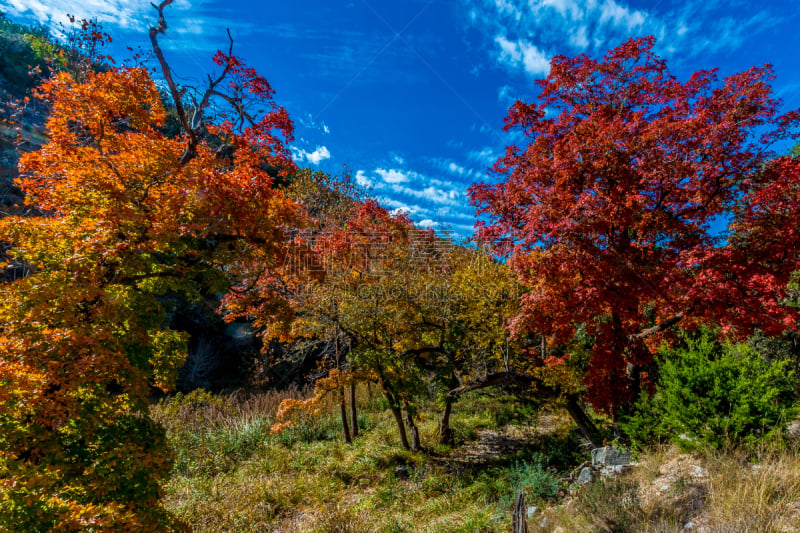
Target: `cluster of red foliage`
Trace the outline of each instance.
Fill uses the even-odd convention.
[[[769,65],[718,80],[715,70],[695,72],[686,83],[676,80],[653,50],[653,37],[627,41],[598,61],[585,56],[554,58],[549,76],[540,82],[539,104],[515,103],[506,118],[506,128],[520,128],[530,141],[524,147],[510,146],[494,168],[504,178],[497,184],[475,184],[471,189],[472,202],[492,220],[479,231],[505,255],[530,289],[523,299],[523,311],[513,324],[518,332],[536,331],[560,343],[570,340],[579,324],[595,337],[594,350],[586,377],[587,398],[597,409],[612,410],[638,393],[637,370],[651,361],[654,340],[644,338],[680,321],[688,328],[703,323],[720,323],[743,335],[758,327],[771,332],[795,323],[797,313],[781,304],[790,273],[797,268],[797,161],[783,158],[771,163],[770,144],[788,137],[799,121],[797,112],[778,116],[778,101],[771,96]],[[734,217],[727,242],[716,230],[719,219]]]

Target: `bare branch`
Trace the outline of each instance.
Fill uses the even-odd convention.
[[[196,129],[200,127],[204,109],[209,105],[209,101],[212,94],[220,95],[221,94],[215,91],[216,87],[226,78],[230,71],[230,62],[228,62],[221,73],[216,79],[212,79],[210,75],[208,77],[209,85],[204,93],[200,103],[194,111],[192,122],[192,128]],[[227,56],[228,57],[232,56],[234,41],[229,28],[227,32],[229,39],[229,48]]]
[[[234,98],[230,96],[212,89],[207,90],[207,95],[213,95],[223,99],[235,108],[240,117],[241,120],[247,120],[252,126],[256,126],[256,121],[244,108],[242,100],[238,98]]]
[[[158,12],[158,24],[150,28],[149,33],[151,43],[155,54],[159,62],[164,78],[168,85],[173,102],[176,108],[179,120],[189,139],[187,148],[181,159],[182,165],[187,163],[196,155],[196,146],[198,141],[195,133],[188,122],[187,115],[182,102],[184,91],[179,89],[173,78],[171,69],[158,42],[158,35],[164,33],[167,28],[167,24],[163,14],[164,8],[172,4],[174,0],[163,0],[159,5],[151,4]]]

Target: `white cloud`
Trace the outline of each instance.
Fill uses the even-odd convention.
[[[605,0],[600,10],[601,13],[599,21],[601,25],[610,22],[619,27],[625,27],[628,31],[632,31],[645,23],[646,17],[641,11],[632,11],[628,8],[620,5],[613,0]]]
[[[460,205],[463,199],[463,192],[453,189],[448,190],[431,186],[420,189],[407,187],[400,185],[394,185],[390,188],[393,192],[425,200],[435,204],[451,205],[456,206]]]
[[[390,169],[388,170],[381,168],[374,170],[380,177],[383,182],[391,184],[404,183],[409,181],[411,177],[417,177],[417,174],[411,171],[404,172],[396,169]]]
[[[448,158],[426,158],[426,161],[438,170],[460,178],[471,178],[479,174],[479,172],[456,162]],[[434,178],[426,180],[431,184],[452,187],[458,186],[452,182]]]
[[[359,186],[364,187],[370,187],[373,185],[373,181],[369,178],[363,170],[358,170],[356,174],[356,181]]]
[[[573,20],[578,20],[583,16],[583,12],[574,0],[540,0],[539,5],[542,7],[550,7],[556,10],[563,17],[569,16]],[[535,5],[535,1],[530,4]]]
[[[329,150],[326,146],[317,146],[313,152],[294,147],[291,148],[292,154],[294,158],[297,162],[307,161],[317,166],[321,161],[326,160],[331,158],[331,154]]]
[[[50,26],[60,23],[67,23],[67,13],[79,19],[96,19],[102,23],[111,23],[126,29],[143,29],[148,26],[147,19],[156,12],[148,2],[132,2],[128,0],[84,0],[77,2],[70,0],[5,0],[4,4],[8,4],[6,8],[14,15],[19,16],[32,17],[41,23]]]
[[[500,47],[499,61],[513,67],[517,67],[522,66],[527,73],[533,76],[538,76],[547,75],[550,70],[550,59],[538,47],[526,40],[522,39],[515,41],[511,41],[503,35],[497,35],[494,40]]]
[[[512,1],[508,0],[494,0],[495,5],[498,11],[502,13],[506,14],[518,20],[522,19],[522,12],[520,8]]]
[[[425,219],[418,222],[417,221],[417,225],[421,227],[426,228],[437,226],[440,224],[430,219]]]
[[[513,95],[513,88],[509,85],[503,85],[498,91],[498,100],[504,107],[508,107],[515,102],[518,98]]]
[[[495,42],[499,45],[501,50],[500,61],[509,63],[516,66],[521,61],[522,57],[521,51],[518,43],[509,41],[504,35],[499,35],[495,37]]]
[[[468,158],[488,166],[492,164],[497,160],[499,156],[492,147],[484,147],[478,150],[473,150],[468,153]]]
[[[586,25],[576,26],[576,28],[569,34],[569,41],[574,47],[579,49],[584,50],[589,47],[588,30]]]
[[[449,162],[448,169],[451,173],[456,174],[462,175],[467,171],[464,167],[457,164],[453,162]]]
[[[71,0],[0,0],[0,8],[17,17],[32,19],[47,27],[57,36],[62,36],[59,24],[69,26],[67,13],[79,19],[95,19],[104,26],[104,30],[114,35],[116,29],[144,34],[156,21],[157,14],[150,2],[125,0],[82,0],[78,2]],[[174,52],[216,51],[220,46],[220,39],[227,39],[224,33],[220,33],[220,28],[230,28],[234,35],[249,33],[253,28],[249,23],[228,18],[222,15],[219,8],[205,9],[210,0],[177,0],[164,11],[168,29],[161,42],[163,47]]]
[[[409,216],[412,212],[411,208],[410,208],[406,206],[402,206],[394,209],[390,211],[391,215],[396,217],[397,216],[404,215]]]
[[[746,42],[785,18],[785,10],[763,3],[736,1],[735,5],[721,0],[691,0],[643,3],[630,0],[461,0],[471,13],[466,23],[480,31],[491,45],[489,49],[495,63],[534,75],[547,74],[547,52],[554,51],[568,55],[585,52],[598,56],[632,37],[654,35],[658,39],[657,52],[661,55],[676,55],[680,59],[711,53],[735,53]]]

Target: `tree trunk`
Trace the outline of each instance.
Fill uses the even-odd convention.
[[[569,395],[567,398],[566,407],[568,412],[578,427],[584,438],[590,442],[593,447],[598,447],[600,443],[600,432],[579,404],[577,395]]]
[[[526,497],[523,490],[519,490],[517,496],[513,512],[512,521],[512,533],[528,533],[529,531],[527,521],[527,510]]]
[[[347,417],[346,401],[345,396],[345,391],[344,387],[341,387],[340,392],[340,411],[345,442],[352,445],[352,440],[349,428]]]
[[[350,382],[350,407],[351,411],[352,431],[352,437],[354,438],[358,437],[359,433],[359,428],[357,414],[356,382]]]
[[[411,451],[420,451],[421,447],[418,427],[417,427],[409,410],[408,404],[405,404],[406,418],[406,422],[408,426],[409,430],[411,434]]]
[[[396,421],[402,446],[410,451],[411,447],[409,444],[402,416],[402,412],[399,406],[395,401],[394,396],[386,385],[384,383],[384,392],[391,411]]]
[[[441,444],[449,445],[453,445],[454,433],[450,425],[450,418],[452,410],[452,402],[446,401],[444,409],[439,426],[439,440]]]

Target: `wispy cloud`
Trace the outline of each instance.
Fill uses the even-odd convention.
[[[453,160],[445,158],[424,158],[424,167],[434,170],[430,174],[410,169],[397,161],[401,159],[405,164],[405,159],[391,156],[395,167],[379,166],[371,171],[361,169],[356,172],[355,177],[358,184],[369,189],[371,194],[386,208],[397,214],[403,213],[409,216],[417,225],[442,229],[447,228],[461,236],[466,236],[472,233],[475,221],[474,212],[466,200],[466,187],[472,182],[475,171]]]
[[[148,28],[156,23],[156,11],[148,1],[114,0],[82,0],[78,2],[71,0],[0,0],[0,7],[15,17],[30,19],[51,29],[56,35],[60,34],[60,24],[68,25],[68,14],[80,19],[95,19],[113,34],[117,29],[126,32],[134,32],[144,35]],[[210,0],[177,0],[164,11],[169,29],[162,37],[162,45],[170,50],[183,52],[214,51],[225,45],[225,28],[230,28],[234,35],[239,36],[251,32],[252,28],[248,22],[236,19],[223,9],[211,5]]]
[[[373,180],[368,176],[364,170],[358,170],[356,174],[356,182],[360,187],[369,188],[373,187]]]
[[[550,68],[550,60],[545,53],[532,43],[524,39],[519,39],[515,41],[508,40],[505,35],[497,35],[494,40],[500,49],[500,54],[499,58],[500,62],[515,67],[522,66],[527,73],[533,76],[548,75]]]
[[[409,182],[413,178],[419,177],[419,175],[412,171],[404,171],[396,169],[391,169],[387,170],[382,168],[379,168],[374,171],[379,176],[381,181],[388,184],[396,184]]]
[[[730,3],[717,0],[663,0],[645,8],[633,7],[631,0],[461,0],[468,9],[467,25],[483,32],[493,62],[509,70],[540,78],[549,72],[549,62],[553,52],[599,54],[629,38],[647,35],[656,35],[662,53],[675,53],[682,57],[691,57],[705,53],[734,53],[747,39],[780,21],[779,13],[771,13],[768,5],[743,4],[737,9],[732,9]]]
[[[153,9],[148,2],[131,2],[127,0],[85,0],[78,2],[71,0],[4,0],[1,5],[13,15],[32,18],[47,26],[55,26],[59,23],[66,23],[68,14],[80,19],[95,19],[104,24],[112,24],[122,28],[135,30],[144,29],[147,25],[146,21],[147,17]]]

